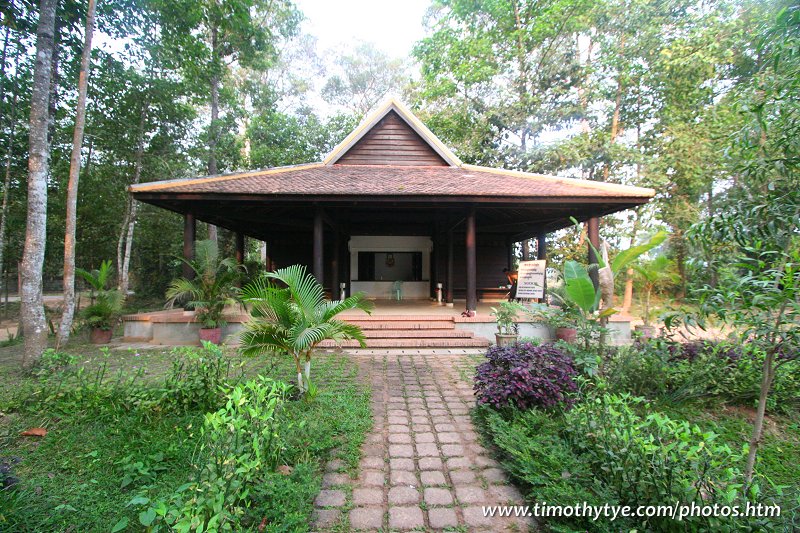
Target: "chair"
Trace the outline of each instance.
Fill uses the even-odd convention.
[[[395,299],[399,301],[402,300],[402,286],[403,282],[398,280],[394,282],[393,287],[393,293],[395,297]]]

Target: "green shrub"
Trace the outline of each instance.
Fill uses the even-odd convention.
[[[283,450],[279,428],[278,415],[290,387],[284,383],[260,377],[235,387],[227,394],[225,406],[215,412],[207,413],[204,418],[196,479],[177,489],[174,500],[170,502],[159,501],[151,505],[149,499],[142,496],[135,498],[129,504],[147,506],[140,515],[140,523],[146,527],[164,524],[178,532],[219,530],[228,531],[241,530],[240,523],[251,502],[251,493],[256,486],[265,484],[265,479],[277,466]]]
[[[172,362],[172,368],[165,380],[161,398],[161,404],[188,411],[193,410],[207,411],[218,408],[222,403],[224,392],[230,385],[231,362],[219,346],[209,342],[203,342],[203,348],[187,347],[176,348],[170,353],[174,358]]]
[[[717,436],[685,421],[676,421],[656,411],[642,418],[635,410],[645,407],[643,399],[624,395],[604,394],[592,400],[581,404],[565,415],[565,428],[574,448],[589,465],[596,476],[624,503],[635,505],[662,505],[666,502],[695,503],[699,505],[744,505],[743,475],[736,465],[743,464],[743,457],[726,445],[717,442]],[[688,527],[710,529],[723,527],[724,519],[693,517],[685,522]],[[646,528],[662,529],[676,526],[669,519],[655,517],[643,523]],[[749,498],[758,494],[758,483],[749,486]]]
[[[560,435],[563,419],[536,409],[522,411],[512,408],[499,412],[487,407],[479,407],[476,411],[476,419],[481,430],[488,435],[501,454],[501,461],[504,467],[524,488],[527,499],[543,503],[566,505],[584,501],[591,505],[615,504],[618,500],[595,477],[588,465]],[[555,530],[563,526],[582,529],[602,530],[603,524],[594,522],[589,518],[551,518],[546,524]],[[621,520],[607,530],[617,531],[625,525]]]

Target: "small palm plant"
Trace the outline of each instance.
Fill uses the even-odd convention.
[[[166,292],[167,306],[172,307],[178,302],[196,311],[196,317],[205,329],[224,327],[223,313],[225,306],[237,302],[238,289],[237,284],[243,269],[233,258],[220,258],[217,243],[212,240],[196,241],[195,259],[191,261],[185,260],[195,274],[194,279],[180,278],[173,280]]]
[[[370,313],[373,304],[364,299],[364,293],[356,293],[345,299],[330,301],[325,298],[322,285],[300,265],[293,265],[264,275],[242,289],[242,300],[250,306],[251,318],[240,335],[243,355],[261,355],[267,353],[286,353],[293,357],[296,366],[298,387],[301,392],[307,391],[310,383],[311,358],[314,348],[324,340],[357,340],[361,347],[365,347],[365,337],[359,327],[336,319],[337,314],[350,309],[360,309]],[[301,365],[304,360],[305,364],[304,373]]]
[[[641,282],[644,293],[644,308],[642,317],[644,326],[650,327],[652,318],[651,295],[664,285],[670,283],[678,282],[679,276],[672,271],[673,263],[668,257],[661,255],[650,261],[633,266],[638,278]]]
[[[83,309],[80,315],[89,327],[102,330],[110,330],[114,327],[117,317],[121,310],[124,300],[124,296],[120,291],[108,288],[113,271],[111,260],[104,260],[99,269],[88,271],[77,267],[75,273],[88,283],[91,289],[90,296],[90,305]]]

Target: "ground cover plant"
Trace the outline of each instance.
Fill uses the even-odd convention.
[[[533,386],[535,401],[518,401],[515,383],[526,358],[517,354],[531,350],[527,344],[505,349],[504,357],[498,357],[498,348],[491,348],[476,371],[475,384],[478,406],[474,414],[478,427],[497,452],[499,460],[523,490],[530,502],[569,505],[586,501],[590,504],[660,505],[677,502],[711,505],[745,505],[747,501],[781,505],[782,517],[737,520],[715,517],[694,517],[679,523],[665,518],[601,520],[578,518],[544,519],[544,529],[559,531],[617,531],[621,530],[686,531],[791,530],[800,521],[800,411],[797,361],[788,361],[775,376],[773,400],[768,409],[768,430],[763,437],[753,482],[745,482],[747,443],[759,394],[761,364],[765,355],[755,346],[709,341],[681,343],[655,339],[609,350],[592,373],[570,360],[580,348],[563,344],[537,346],[535,351],[556,362],[582,371],[569,375],[575,385],[569,394],[547,387]],[[540,373],[547,373],[547,365],[538,365]]]
[[[92,352],[90,346],[77,346],[67,353],[49,352],[34,376],[19,373],[18,357],[0,356],[0,475],[5,488],[0,499],[0,531],[99,531],[184,530],[202,523],[206,529],[231,530],[306,531],[321,478],[321,465],[335,455],[342,459],[346,471],[355,472],[362,440],[371,423],[368,394],[355,382],[356,366],[339,355],[319,355],[318,391],[313,399],[295,393],[285,384],[294,374],[290,360],[245,358],[209,345],[204,349]],[[31,428],[45,428],[45,437],[24,437],[20,433]],[[259,439],[240,439],[244,434],[259,434]],[[227,432],[229,426],[242,431]]]

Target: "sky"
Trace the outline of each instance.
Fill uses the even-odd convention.
[[[423,19],[426,10],[430,4],[430,0],[406,0],[400,1],[382,0],[294,0],[305,16],[304,30],[318,39],[318,47],[321,52],[351,47],[349,43],[358,40],[372,43],[392,57],[406,57],[410,52],[414,43],[424,36]]]

